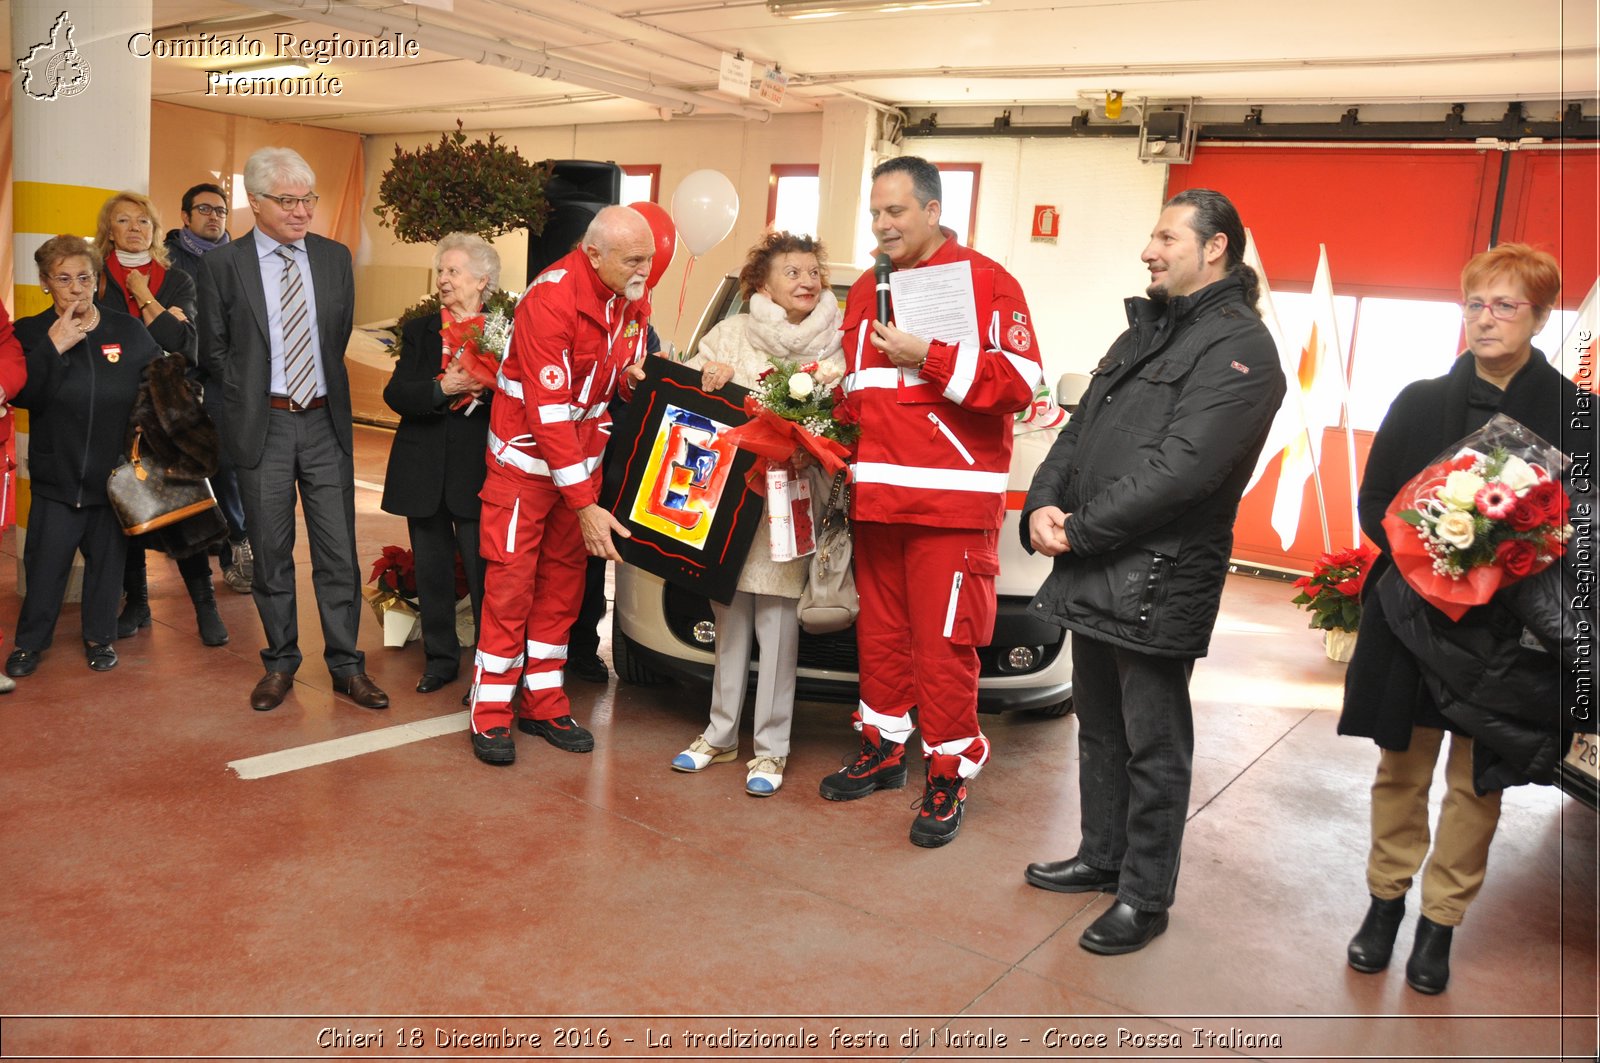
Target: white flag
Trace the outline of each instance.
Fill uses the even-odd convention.
[[[1246,227],[1246,245],[1243,262],[1255,270],[1260,284],[1260,299],[1258,304],[1263,320],[1276,347],[1286,379],[1292,380],[1297,372],[1299,351],[1287,342],[1277,316],[1267,275],[1253,233]],[[1245,490],[1246,494],[1256,486],[1273,460],[1289,443],[1294,436],[1304,432],[1304,418],[1297,389],[1290,389],[1275,416],[1255,468]]]
[[[1271,521],[1285,550],[1291,546],[1298,531],[1304,485],[1313,476],[1319,476],[1318,506],[1323,506],[1319,472],[1324,427],[1338,424],[1349,393],[1326,250],[1322,245],[1313,285],[1312,322],[1307,339],[1300,352],[1296,372],[1289,376],[1290,392],[1298,391],[1306,429],[1285,445]],[[1332,549],[1324,532],[1324,549]],[[1320,514],[1326,528],[1325,507]]]

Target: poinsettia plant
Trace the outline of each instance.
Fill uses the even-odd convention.
[[[1312,614],[1309,626],[1315,629],[1354,632],[1359,628],[1361,614],[1360,593],[1377,554],[1370,547],[1361,546],[1340,551],[1324,553],[1315,564],[1311,573],[1296,580],[1294,584],[1298,591],[1291,603],[1306,609]]]
[[[414,604],[417,597],[414,556],[412,550],[395,545],[384,546],[381,554],[375,559],[368,582],[374,583],[380,591],[405,599]]]

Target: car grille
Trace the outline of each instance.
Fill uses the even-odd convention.
[[[825,635],[799,634],[798,667],[855,674],[859,668],[855,631],[853,627],[843,631]],[[686,645],[702,651],[712,649],[694,638],[693,631],[698,622],[715,620],[709,602],[703,595],[668,584],[664,589],[664,611],[668,626],[674,636]],[[1030,672],[1041,671],[1049,667],[1060,653],[1063,643],[1059,629],[1040,631],[1039,622],[1027,616],[1011,617],[1003,609],[996,628],[996,643],[1004,645],[1031,644],[1043,651]],[[1003,671],[998,666],[999,651],[992,645],[979,648],[980,676],[986,677],[1020,673]],[[759,659],[759,646],[752,646],[752,659]]]

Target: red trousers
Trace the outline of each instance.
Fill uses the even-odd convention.
[[[860,606],[857,628],[861,699],[855,726],[872,726],[886,739],[905,743],[911,732],[910,708],[917,707],[925,756],[958,761],[961,776],[974,776],[988,758],[990,745],[977,725],[978,648],[991,640],[996,612],[995,577],[998,572],[996,532],[977,529],[954,529],[857,521],[854,527],[854,568]]]
[[[480,550],[485,564],[483,605],[475,664],[472,715],[474,733],[512,724],[511,703],[519,678],[524,688],[520,712],[524,717],[550,719],[569,714],[569,703],[562,687],[568,635],[581,606],[587,554],[576,514],[563,502],[559,490],[547,481],[515,480],[491,467],[484,489],[480,523]]]

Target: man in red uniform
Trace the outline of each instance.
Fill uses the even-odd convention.
[[[608,207],[598,213],[579,246],[534,279],[516,309],[511,343],[501,367],[488,435],[488,472],[482,492],[481,551],[487,568],[473,692],[471,740],[475,756],[491,765],[514,762],[511,703],[519,676],[524,687],[516,727],[567,751],[592,751],[593,735],[573,720],[561,683],[569,632],[580,608],[586,553],[620,561],[611,533],[629,534],[598,501],[601,456],[610,431],[607,405],[617,392],[630,393],[645,351],[649,307],[645,291],[655,244],[647,221],[629,207]]]
[[[939,226],[941,186],[937,168],[919,157],[899,157],[874,169],[870,203],[873,231],[880,249],[899,270],[966,264],[976,313],[976,336],[921,336],[875,320],[875,277],[865,273],[850,289],[843,326],[847,371],[845,387],[859,411],[862,432],[854,465],[855,572],[861,607],[857,625],[861,701],[853,722],[863,741],[855,762],[822,780],[821,795],[829,800],[850,800],[906,784],[905,747],[913,728],[910,709],[918,707],[927,777],[924,795],[909,835],[913,843],[928,847],[946,844],[959,830],[968,780],[979,772],[991,749],[977,722],[978,649],[992,637],[996,609],[997,535],[1002,523],[1012,443],[1012,414],[1027,407],[1043,375],[1021,286],[997,263],[958,243],[953,232]]]

